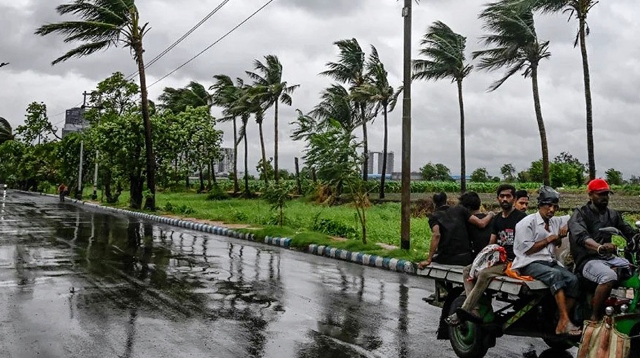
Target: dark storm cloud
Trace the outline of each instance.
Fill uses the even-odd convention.
[[[367,54],[371,43],[377,47],[394,87],[400,85],[402,73],[402,1],[373,2],[362,0],[276,0],[258,15],[188,65],[150,89],[151,96],[156,97],[165,86],[179,87],[194,79],[209,87],[214,73],[245,77],[244,71],[252,69],[254,60],[269,54],[277,54],[284,66],[284,77],[289,83],[302,85],[293,96],[293,107],[281,107],[280,155],[284,168],[292,168],[293,157],[302,156],[303,144],[290,141],[288,123],[296,120],[296,107],[307,113],[318,102],[318,93],[332,81],[318,75],[329,61],[335,61],[337,53],[333,41],[356,37]],[[0,37],[0,61],[12,62],[10,66],[0,69],[1,80],[13,85],[0,87],[0,114],[17,125],[23,117],[26,105],[34,100],[47,102],[50,112],[58,113],[82,100],[80,93],[116,71],[134,74],[136,67],[127,49],[113,49],[82,59],[74,59],[53,67],[49,63],[73,47],[57,36],[41,38],[32,34],[39,25],[61,20],[53,9],[64,0],[23,0],[0,5],[0,20],[11,35]],[[640,121],[635,120],[640,110],[635,83],[640,82],[639,48],[633,45],[640,27],[635,20],[639,14],[637,0],[618,0],[598,3],[588,19],[592,32],[588,39],[593,97],[596,158],[599,174],[614,166],[627,176],[639,174],[634,153],[638,151],[634,134],[640,130]],[[467,120],[467,172],[485,166],[492,175],[498,175],[501,164],[512,162],[519,171],[541,157],[538,130],[534,114],[530,80],[517,74],[495,92],[487,93],[487,87],[505,73],[501,70],[489,73],[474,71],[464,82],[465,109]],[[565,15],[536,16],[537,31],[540,39],[550,41],[551,58],[540,64],[540,92],[551,157],[566,151],[586,162],[584,96],[580,51],[573,47],[577,25],[575,19],[567,22]],[[428,161],[441,162],[449,166],[454,174],[459,172],[459,118],[456,87],[448,81],[431,82],[417,81],[413,85],[413,119],[412,166],[415,171]],[[222,2],[219,1],[184,0],[147,0],[138,2],[144,21],[149,21],[151,30],[145,39],[145,59],[149,61]],[[211,44],[261,6],[266,0],[259,3],[231,1],[200,28],[148,70],[148,83],[153,83]],[[433,0],[414,5],[413,52],[417,56],[420,38],[432,21],[441,20],[467,38],[467,58],[471,60],[471,52],[483,48],[479,39],[486,33],[477,17],[483,2],[475,0],[448,1]],[[389,147],[399,160],[401,144],[401,110],[399,106],[389,117]],[[378,119],[370,127],[370,149],[382,150],[382,120]],[[268,111],[265,126],[268,155],[273,151],[272,111]],[[249,168],[254,172],[259,152],[258,140],[251,140]],[[232,141],[231,124],[222,124],[227,145]],[[256,139],[257,128],[252,125],[247,132]]]

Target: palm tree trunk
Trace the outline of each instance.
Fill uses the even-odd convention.
[[[265,184],[268,185],[268,172],[267,170],[268,168],[266,160],[266,152],[264,142],[263,132],[262,125],[262,121],[258,122],[259,128],[259,134],[261,147],[261,151],[263,166],[263,173]]]
[[[460,120],[460,146],[461,166],[460,170],[461,176],[460,183],[461,193],[466,192],[466,159],[465,150],[465,121],[464,108],[462,88],[462,79],[457,80],[459,102]]]
[[[278,102],[276,99],[274,106],[275,112],[274,123],[274,141],[275,139],[274,148],[274,179],[276,183],[276,185],[279,181],[279,175],[278,170],[279,172],[278,157],[278,106]]]
[[[234,154],[233,162],[234,184],[234,193],[238,193],[240,191],[239,188],[237,165],[237,151],[238,147],[237,130],[237,122],[235,116],[233,119],[234,141],[234,151],[233,156]]]
[[[244,176],[245,194],[246,198],[249,198],[251,194],[249,189],[248,170],[248,153],[247,132],[247,123],[246,121],[243,123],[244,129]]]
[[[595,179],[596,175],[593,130],[592,101],[590,83],[590,75],[588,57],[586,45],[586,14],[579,17],[579,39],[582,58],[584,83],[586,110],[587,141],[589,178],[591,180]]]
[[[387,106],[386,102],[383,106],[384,126],[383,150],[382,175],[380,184],[380,188],[379,195],[380,199],[385,199],[385,188],[386,174],[387,162],[388,140],[388,113]]]
[[[137,61],[140,83],[142,107],[142,114],[144,126],[144,133],[146,152],[146,168],[147,188],[150,193],[146,198],[144,206],[145,210],[155,211],[155,157],[152,145],[152,129],[150,119],[145,69],[143,58],[143,52],[144,52],[141,39],[135,45],[135,57]]]
[[[534,103],[535,112],[540,136],[542,153],[543,177],[543,184],[547,186],[550,185],[550,177],[549,164],[548,147],[545,127],[542,115],[538,85],[538,78],[537,65],[533,64],[531,68],[531,74]]]
[[[368,167],[369,163],[368,150],[368,145],[367,122],[365,116],[365,104],[361,102],[360,106],[363,132],[363,149],[364,153],[363,172],[363,181],[367,182],[368,178]]]

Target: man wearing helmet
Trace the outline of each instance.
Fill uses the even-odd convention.
[[[576,337],[582,333],[570,320],[568,315],[580,293],[578,279],[570,271],[559,265],[555,258],[554,252],[555,246],[560,245],[562,237],[566,236],[566,229],[562,229],[562,219],[554,216],[559,206],[559,193],[552,188],[544,185],[539,191],[538,200],[538,211],[521,220],[516,226],[514,249],[516,257],[511,268],[518,270],[522,275],[531,276],[547,285],[554,296],[559,310],[559,318],[556,328],[556,334],[567,334]]]
[[[569,221],[569,236],[571,253],[576,264],[575,272],[579,273],[586,279],[598,284],[594,295],[591,320],[597,321],[602,318],[604,302],[610,294],[614,284],[618,279],[614,267],[628,267],[629,262],[615,255],[617,249],[611,240],[611,235],[598,230],[604,227],[617,227],[627,238],[631,238],[638,233],[623,220],[622,216],[615,210],[608,208],[609,197],[612,192],[607,182],[603,179],[599,178],[589,181],[588,188],[589,203],[575,210]]]

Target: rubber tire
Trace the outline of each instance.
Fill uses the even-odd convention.
[[[565,339],[559,338],[543,338],[543,341],[551,348],[555,350],[566,350],[574,346],[572,345],[570,341],[569,343],[565,337]]]
[[[458,357],[463,358],[481,358],[485,356],[489,347],[487,343],[489,341],[485,335],[481,326],[477,324],[469,322],[466,322],[456,326],[449,326],[449,340],[452,347]],[[449,309],[449,315],[455,313],[457,309],[461,307],[466,297],[467,296],[458,296],[452,303]]]

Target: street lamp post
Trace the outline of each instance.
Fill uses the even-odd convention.
[[[402,10],[402,15],[404,18],[404,32],[403,85],[402,127],[402,163],[401,186],[401,248],[406,250],[410,249],[410,220],[411,216],[410,197],[411,150],[411,40],[412,18],[412,0],[404,0],[404,6]]]

